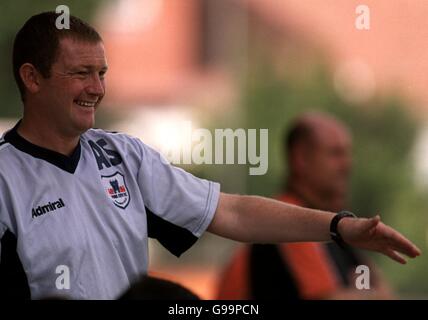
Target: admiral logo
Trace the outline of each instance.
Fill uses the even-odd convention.
[[[59,198],[58,201],[52,202],[50,202],[44,205],[42,205],[32,209],[32,218],[34,218],[42,215],[56,210],[62,208],[66,206],[61,198]]]
[[[106,176],[101,176],[103,185],[106,193],[117,207],[124,209],[126,208],[130,201],[130,195],[127,188],[125,181],[124,175],[119,172],[117,172],[112,175]]]

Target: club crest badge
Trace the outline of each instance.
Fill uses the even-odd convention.
[[[113,174],[108,176],[101,176],[102,182],[106,193],[108,197],[112,199],[113,203],[118,207],[124,209],[127,207],[130,201],[130,196],[129,191],[126,185],[124,175],[119,172]]]

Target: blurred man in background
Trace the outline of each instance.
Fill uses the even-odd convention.
[[[219,298],[232,299],[259,298],[312,299],[388,299],[393,297],[388,286],[370,262],[350,247],[341,248],[335,243],[324,243],[304,242],[275,245],[251,245],[240,249],[224,273],[220,286]],[[297,118],[287,132],[283,140],[283,150],[286,156],[289,175],[285,185],[285,192],[277,198],[285,202],[306,207],[332,211],[344,210],[347,206],[349,193],[349,181],[352,165],[352,158],[351,154],[352,140],[350,133],[344,125],[331,116],[315,113],[308,113]],[[358,290],[355,285],[356,267],[360,265],[367,265],[372,273],[370,290]]]

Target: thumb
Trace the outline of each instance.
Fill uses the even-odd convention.
[[[366,230],[370,231],[374,231],[374,230],[379,223],[381,219],[379,215],[374,216],[376,217],[369,218],[366,227],[367,228]]]

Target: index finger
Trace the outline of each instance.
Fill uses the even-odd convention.
[[[421,250],[413,243],[397,231],[389,227],[388,226],[389,232],[388,231],[386,235],[388,237],[388,241],[389,245],[392,249],[408,256],[409,257],[414,258],[420,255],[421,255]]]

